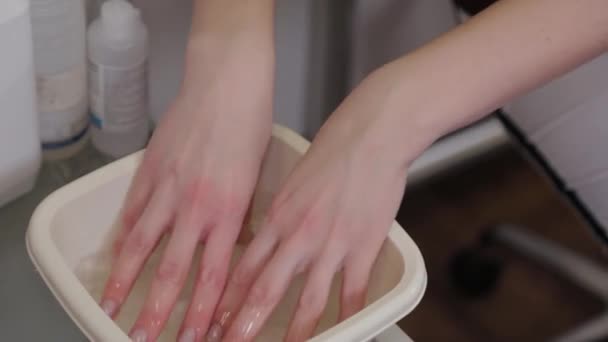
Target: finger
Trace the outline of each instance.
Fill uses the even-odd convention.
[[[264,266],[271,257],[278,243],[278,238],[272,233],[270,229],[263,229],[253,240],[239,260],[227,283],[219,305],[218,305],[213,318],[213,323],[210,328],[208,334],[209,341],[219,341],[224,331],[231,323],[240,306],[244,301],[251,286],[263,269]]]
[[[235,242],[235,237],[238,233],[238,228],[242,222],[231,222],[223,227],[221,226],[216,227],[207,240],[194,289],[193,296],[181,329],[179,342],[191,342],[203,340],[208,328],[223,290],[229,270],[232,253]]]
[[[129,335],[136,341],[155,341],[160,334],[171,312],[188,275],[196,248],[200,240],[203,225],[199,214],[189,210],[189,212],[179,216],[173,233],[157,269],[142,309]]]
[[[163,231],[170,223],[173,217],[174,205],[174,191],[173,182],[169,179],[163,182],[152,197],[150,202],[137,224],[126,239],[124,244],[112,268],[112,272],[109,277],[102,297],[101,306],[108,316],[114,317],[126,299],[146,260],[159,241]]]
[[[367,300],[368,285],[371,272],[375,262],[378,253],[375,249],[369,249],[361,253],[356,254],[351,257],[346,259],[344,268],[342,285],[341,289],[339,321],[345,320],[357,313],[364,308]]]
[[[254,217],[252,212],[253,208],[253,204],[250,204],[245,215],[237,242],[242,245],[246,245],[252,241],[254,236],[251,228],[254,223]]]
[[[335,243],[330,243],[316,263],[310,272],[299,299],[297,307],[287,333],[286,341],[304,341],[308,339],[312,336],[325,309],[331,289],[331,285],[335,274],[340,267],[344,255],[337,246],[328,246]]]
[[[280,246],[276,253],[267,265],[251,287],[243,306],[239,311],[233,322],[229,327],[225,339],[227,341],[253,341],[260,332],[265,323],[282,298],[305,258],[301,243],[288,242]]]
[[[123,245],[129,234],[139,220],[151,196],[153,187],[151,174],[152,168],[147,166],[150,162],[143,161],[138,168],[128,191],[119,215],[120,219],[120,227],[113,245],[113,253],[115,257],[119,255]]]

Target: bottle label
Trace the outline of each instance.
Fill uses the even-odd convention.
[[[145,61],[135,66],[127,68],[120,68],[104,66],[91,62],[89,66],[89,84],[91,115],[91,123],[98,128],[105,131],[120,132],[127,131],[147,120],[147,65]]]
[[[40,130],[40,137],[43,144],[51,146],[56,144],[69,145],[74,138],[79,138],[86,129],[88,125],[88,122],[86,112],[86,102],[83,103],[67,110],[62,112],[47,112],[43,113],[39,116]]]
[[[50,75],[36,75],[37,101],[39,114],[40,133],[41,139],[44,143],[68,140],[80,134],[87,127],[86,104],[86,72],[83,64],[66,72]]]

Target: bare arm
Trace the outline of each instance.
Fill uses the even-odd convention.
[[[195,90],[198,82],[209,82],[209,64],[219,68],[226,65],[234,70],[234,64],[243,66],[237,70],[250,77],[257,77],[270,85],[273,81],[275,56],[274,41],[274,14],[275,0],[196,0],[194,5],[193,22],[190,35],[186,60],[186,67],[184,88]]]
[[[195,0],[193,22],[187,49],[184,80],[180,92],[155,131],[132,183],[121,213],[121,228],[114,248],[116,256],[100,305],[109,316],[116,317],[146,262],[161,238],[166,234],[168,240],[139,314],[129,335],[135,341],[156,341],[175,306],[194,260],[196,248],[203,241],[206,245],[192,291],[192,296],[180,330],[180,341],[200,341],[204,339],[227,278],[232,252],[254,189],[263,156],[270,138],[274,73],[274,0]]]
[[[566,72],[606,51],[608,47],[608,0],[502,0],[459,27],[414,52],[380,68],[360,86],[336,113],[336,117],[343,116],[357,130],[381,131],[389,137],[385,143],[394,146],[401,151],[402,162],[409,164],[418,154],[438,137],[488,114],[509,100]],[[355,110],[351,107],[360,107],[363,102],[371,111]],[[403,134],[403,128],[410,128],[413,134]],[[404,146],[408,146],[407,155],[403,155]]]
[[[283,183],[260,230],[243,255],[235,269],[235,278],[229,282],[216,313],[216,328],[229,341],[253,341],[284,294],[295,275],[306,270],[304,285],[287,333],[286,341],[303,341],[313,336],[330,293],[332,280],[338,272],[342,279],[339,320],[347,319],[365,306],[373,266],[387,236],[402,199],[406,181],[405,168],[431,143],[440,136],[484,115],[508,100],[588,60],[606,50],[608,37],[608,0],[503,0],[484,13],[413,53],[381,68],[368,77],[343,103],[319,132],[309,150]]]
[[[272,37],[268,34],[272,34],[274,19],[274,0],[197,0],[194,6],[194,12],[192,32],[191,36],[196,38],[202,35],[214,34],[240,33],[246,31],[251,31],[255,33],[263,33],[267,39]]]

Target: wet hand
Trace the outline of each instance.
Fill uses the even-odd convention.
[[[231,53],[195,56],[206,62],[194,64],[187,72],[183,91],[162,120],[152,139],[133,180],[120,216],[122,225],[114,247],[115,259],[100,305],[110,316],[115,317],[124,303],[144,264],[163,235],[169,235],[168,243],[149,289],[145,302],[130,334],[134,341],[155,341],[162,331],[188,275],[196,248],[201,242],[206,244],[197,274],[190,304],[181,329],[182,338],[186,341],[201,340],[206,332],[227,277],[230,259],[257,180],[258,171],[269,139],[271,126],[273,66],[271,57],[256,64],[253,56]]]
[[[281,300],[296,275],[305,274],[305,282],[286,337],[286,341],[304,341],[312,336],[327,303],[331,285],[336,273],[343,271],[343,285],[341,289],[339,320],[343,320],[356,313],[365,306],[368,281],[373,265],[389,231],[402,197],[406,180],[405,168],[396,155],[394,146],[389,146],[383,142],[383,127],[368,116],[356,114],[367,107],[358,102],[366,99],[359,97],[343,105],[322,129],[307,153],[296,167],[274,199],[260,230],[246,250],[229,279],[208,335],[208,341],[253,341]]]

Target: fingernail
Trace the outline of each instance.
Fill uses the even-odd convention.
[[[206,338],[206,342],[217,342],[221,340],[222,336],[222,330],[221,326],[217,323],[216,323],[211,326],[211,327],[208,332]]]
[[[146,342],[147,338],[147,335],[145,331],[140,329],[137,330],[131,334],[131,338],[133,342]]]
[[[183,331],[178,340],[178,342],[195,342],[196,336],[195,331],[191,328],[190,328]]]
[[[117,305],[115,301],[106,299],[102,301],[101,306],[102,309],[106,314],[107,315],[111,317],[115,314],[117,307]]]

